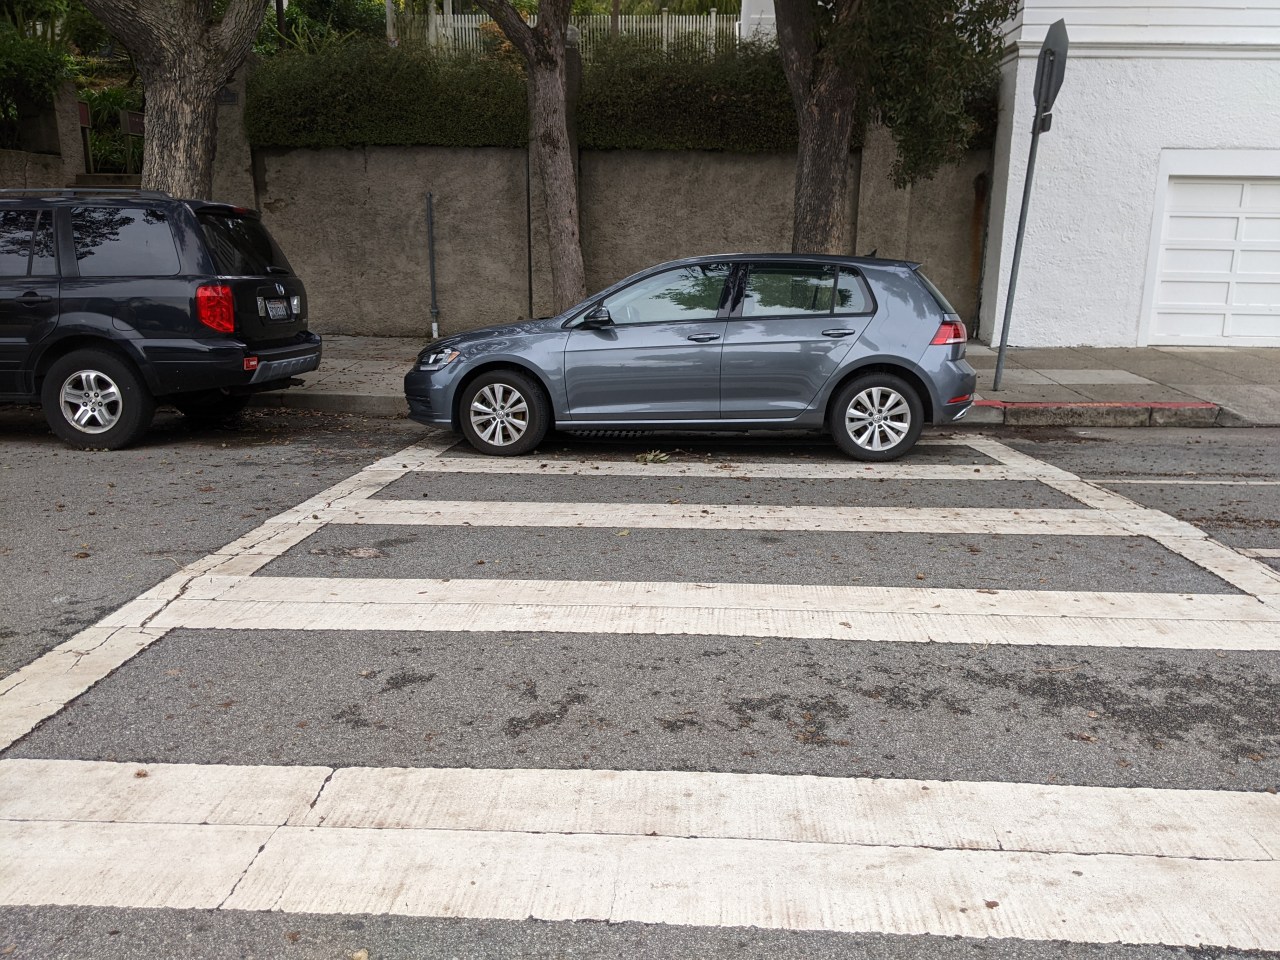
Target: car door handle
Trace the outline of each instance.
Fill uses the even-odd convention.
[[[26,306],[34,306],[38,304],[51,302],[53,298],[51,296],[38,294],[33,291],[28,291],[21,296],[16,298],[16,302]]]
[[[720,334],[703,333],[688,336],[687,339],[694,342],[704,343],[720,339]]]
[[[821,332],[823,336],[835,338],[841,338],[857,334],[859,331],[855,329],[828,329]]]

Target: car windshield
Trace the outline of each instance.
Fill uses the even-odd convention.
[[[200,211],[198,217],[219,274],[230,276],[259,276],[274,272],[293,273],[289,263],[264,226],[257,219],[222,212]]]

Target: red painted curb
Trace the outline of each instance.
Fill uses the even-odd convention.
[[[1209,402],[1112,402],[1074,401],[1047,402],[986,400],[977,400],[974,406],[1004,409],[1011,407],[1037,409],[1078,408],[1118,408],[1141,409],[1217,409],[1219,405]]]

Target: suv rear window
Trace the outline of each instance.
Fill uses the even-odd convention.
[[[74,208],[72,212],[72,231],[76,259],[81,277],[144,276],[173,276],[179,272],[179,261],[167,214],[159,209],[111,206]]]
[[[227,276],[262,276],[271,273],[293,273],[289,263],[264,226],[258,219],[220,212],[198,211],[197,215],[219,274]]]

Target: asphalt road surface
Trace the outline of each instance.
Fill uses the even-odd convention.
[[[0,410],[0,549],[7,585],[0,602],[0,956],[49,958],[786,957],[1059,958],[1280,956],[1280,430],[1091,430],[934,433],[905,461],[872,468],[846,461],[822,438],[655,437],[617,441],[556,438],[521,460],[478,458],[452,436],[404,422],[253,410],[235,427],[194,432],[174,415],[133,451],[83,454],[60,446],[31,410]]]

